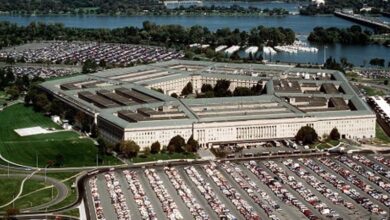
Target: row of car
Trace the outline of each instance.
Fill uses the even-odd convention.
[[[301,182],[298,181],[294,176],[290,175],[281,168],[276,162],[272,161],[265,161],[263,164],[277,176],[282,180],[282,183],[289,185],[292,189],[296,191],[304,200],[314,207],[324,216],[335,219],[339,218],[340,216],[337,212],[329,207],[328,206],[325,202],[321,201],[316,195]]]
[[[94,176],[90,178],[88,182],[90,191],[92,196],[92,200],[93,202],[97,220],[106,220],[101,202],[100,195],[98,192],[97,182],[97,178],[98,177]]]
[[[172,167],[164,167],[164,170],[178,194],[182,199],[190,211],[194,219],[199,220],[206,220],[210,219],[209,215],[206,213],[204,209],[193,195],[191,190],[181,177],[178,172],[176,168]]]
[[[377,200],[383,203],[387,200],[386,195],[372,187],[372,186],[368,184],[356,175],[354,174],[349,170],[345,168],[344,168],[332,160],[328,158],[320,158],[319,160],[320,162],[328,167],[347,180],[372,197]],[[377,212],[382,213],[384,213],[383,209],[378,208]]]
[[[45,79],[55,77],[60,77],[72,75],[75,72],[69,69],[54,68],[46,67],[32,67],[12,66],[14,67],[10,67],[12,72],[17,76],[27,76],[30,78],[39,77]]]
[[[244,174],[242,170],[237,165],[228,161],[220,165],[238,184],[252,199],[255,203],[261,207],[270,219],[275,220],[280,219],[273,213],[275,209],[280,209],[280,207],[275,201],[271,199],[269,195],[258,187],[255,182],[251,180],[248,176]],[[265,200],[266,202],[262,201]]]
[[[205,171],[205,172],[209,178],[213,180],[213,181],[219,188],[222,192],[233,204],[242,215],[245,219],[257,220],[261,219],[260,218],[258,214],[252,206],[246,200],[242,198],[241,194],[236,190],[222,174],[217,168],[217,164],[213,162],[210,163],[202,166]]]
[[[387,192],[390,192],[390,183],[386,180],[380,176],[375,174],[375,173],[356,163],[347,157],[343,156],[338,158],[338,160],[356,172],[364,177],[366,177],[369,181],[374,183],[380,187]],[[390,207],[390,197],[385,194],[380,195],[380,199],[386,206]]]
[[[124,170],[123,173],[126,179],[129,186],[129,190],[133,193],[133,197],[139,209],[139,211],[143,220],[156,220],[158,219],[156,214],[153,208],[152,204],[150,200],[146,194],[137,174],[137,172],[133,170]]]
[[[300,158],[302,159],[297,159],[301,162],[307,167],[312,170],[326,181],[328,182],[338,189],[343,193],[352,199],[370,212],[376,214],[383,214],[383,210],[379,208],[379,206],[378,205],[373,203],[370,199],[363,196],[355,189],[352,187],[339,177],[335,175],[328,172],[312,160],[310,159],[306,159]]]
[[[254,161],[252,161],[244,163],[244,166],[258,178],[262,182],[269,187],[276,196],[286,204],[288,205],[292,205],[294,206],[309,219],[312,220],[319,220],[320,218],[312,213],[312,211],[304,204],[293,195],[290,191],[285,188],[281,182],[273,177]]]
[[[130,214],[130,210],[127,205],[125,196],[123,192],[122,191],[121,186],[113,171],[104,174],[105,183],[108,190],[108,192],[110,196],[112,205],[114,206],[115,211],[117,215],[117,219],[120,220],[129,220],[131,219]]]
[[[314,188],[334,204],[337,205],[342,205],[346,207],[348,209],[353,209],[355,208],[352,203],[348,202],[341,197],[338,192],[327,187],[325,183],[321,181],[313,175],[311,175],[309,171],[302,167],[299,163],[295,162],[291,159],[286,160],[282,163],[290,170],[307,183]]]
[[[364,165],[370,168],[376,172],[377,173],[385,177],[390,179],[390,170],[386,167],[385,167],[380,164],[376,163],[372,161],[366,157],[362,155],[357,155],[357,154],[352,156],[353,159],[358,161]]]
[[[375,157],[374,155],[374,159],[376,160],[383,165],[387,166],[385,168],[385,169],[389,169],[390,165],[390,159],[384,158],[386,157],[376,155]]]
[[[189,178],[194,184],[206,200],[210,206],[216,213],[220,219],[236,220],[237,219],[226,206],[218,197],[210,185],[201,175],[196,168],[192,166],[189,166],[184,168],[185,171]]]
[[[145,169],[145,174],[152,188],[160,202],[161,202],[163,211],[167,214],[168,219],[173,220],[184,219],[175,201],[172,197],[168,192],[164,185],[163,181],[162,181],[160,176],[157,174],[155,169]]]

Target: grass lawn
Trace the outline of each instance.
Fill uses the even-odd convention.
[[[12,179],[0,179],[0,193],[1,191],[0,200],[0,205],[4,205],[5,204],[13,199],[13,197],[17,195],[19,191],[19,187],[22,181],[22,179],[14,179],[10,178]]]
[[[97,149],[92,141],[86,138],[80,138],[77,132],[69,131],[65,131],[49,134],[43,134],[24,137],[21,137],[14,132],[14,129],[38,126],[46,128],[55,128],[60,129],[60,126],[51,121],[50,117],[46,117],[40,113],[35,112],[29,107],[20,104],[8,107],[0,113],[0,152],[2,156],[13,162],[30,166],[36,166],[36,159],[38,156],[38,165],[44,168],[49,160],[55,160],[58,154],[64,155],[64,167],[91,166],[96,165],[96,159]],[[106,156],[112,164],[120,164],[118,160]]]
[[[381,90],[376,89],[371,87],[366,86],[362,88],[367,92],[365,93],[369,96],[382,96],[386,94]]]
[[[132,159],[133,164],[134,163],[137,163],[162,160],[181,159],[194,159],[198,157],[194,154],[184,153],[171,153],[173,154],[165,153],[159,153],[157,154],[151,154],[146,157],[140,155]]]
[[[390,143],[390,138],[384,131],[378,123],[376,125],[376,138],[384,143]]]
[[[37,205],[45,203],[51,201],[51,193],[49,197],[44,197],[44,193],[39,194],[35,193],[25,197],[22,196],[31,192],[47,186],[44,182],[30,179],[25,182],[23,189],[23,192],[20,198],[15,201],[15,207],[20,208],[27,208],[31,206],[30,201],[31,201],[33,205]],[[22,179],[15,179],[11,178],[9,179],[1,179],[0,184],[0,190],[1,194],[0,199],[0,206],[12,200],[14,196],[15,196],[19,193],[19,189]],[[4,207],[3,210],[7,210]],[[8,206],[11,207],[12,205]]]
[[[53,198],[55,198],[58,193],[57,189],[56,188],[52,189],[52,188],[48,188],[48,189],[41,190],[23,197],[22,197],[15,201],[15,207],[19,208],[20,209],[30,208],[32,204],[32,207],[44,204],[49,202],[52,201],[52,191],[53,189]]]

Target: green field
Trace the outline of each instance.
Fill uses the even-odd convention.
[[[384,131],[378,123],[376,125],[376,138],[384,143],[390,143],[390,138]]]
[[[10,178],[12,179],[0,179],[0,190],[1,194],[0,199],[0,205],[3,205],[12,200],[14,196],[15,196],[18,194],[20,185],[22,181],[22,179],[16,179]]]
[[[52,201],[52,195],[54,199],[58,193],[57,189],[48,188],[48,189],[41,190],[22,197],[21,197],[15,201],[15,206],[19,209],[24,209],[40,205],[45,204],[51,201]]]
[[[23,195],[29,194],[29,193],[44,187],[47,185],[44,182],[30,179],[24,183],[23,191],[20,198],[15,201],[15,207],[20,208],[25,208],[30,207],[31,203],[29,202],[34,202],[31,204],[36,205],[46,203],[48,199],[47,197],[43,196],[43,193],[40,194],[36,193],[29,195],[25,197]],[[4,178],[0,179],[0,190],[1,194],[0,199],[0,205],[3,205],[8,202],[12,200],[19,192],[19,188],[23,178],[18,179],[10,177],[9,179]],[[3,208],[4,211],[7,208]],[[51,200],[51,194],[50,197]]]
[[[57,155],[61,154],[64,159],[64,167],[91,166],[96,165],[96,158],[97,150],[92,140],[85,138],[80,138],[77,132],[69,131],[62,131],[57,133],[36,135],[24,137],[20,137],[14,130],[14,129],[38,126],[45,128],[52,128],[61,129],[58,125],[51,121],[50,117],[46,117],[40,113],[34,112],[31,107],[26,107],[22,104],[18,104],[7,108],[0,113],[0,152],[2,156],[11,161],[20,164],[31,166],[36,166],[37,157],[39,167],[45,167],[50,160],[55,160]],[[115,159],[107,157],[111,164],[116,164],[120,162]]]
[[[386,94],[381,90],[366,86],[364,87],[363,87],[366,92],[367,95],[370,96],[382,96]]]

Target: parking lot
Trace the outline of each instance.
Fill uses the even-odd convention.
[[[332,156],[327,158],[307,158],[281,159],[256,161],[252,160],[236,162],[212,162],[194,165],[168,166],[158,166],[151,168],[139,168],[128,170],[119,170],[102,173],[88,179],[85,185],[90,219],[218,219],[222,217],[226,219],[368,219],[384,219],[388,217],[390,193],[390,157],[381,155],[355,155]]]
[[[107,64],[110,64],[116,66],[126,66],[140,62],[145,63],[163,61],[182,58],[184,56],[181,52],[170,50],[160,47],[156,47],[139,45],[117,44],[113,44],[93,42],[52,42],[39,44],[36,43],[23,45],[18,47],[0,51],[0,60],[4,60],[8,58],[12,58],[17,61],[21,61],[27,63],[41,63],[64,64],[81,64],[88,60],[92,60],[101,65],[103,61]]]

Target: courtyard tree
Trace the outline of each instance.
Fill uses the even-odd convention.
[[[333,128],[330,133],[329,136],[330,139],[335,140],[339,140],[340,138],[340,134],[337,128]]]
[[[174,146],[174,151],[179,153],[182,152],[183,152],[183,148],[186,143],[185,142],[184,138],[179,135],[178,135],[174,137],[170,140],[170,141],[168,145],[169,146]]]
[[[186,86],[182,89],[181,94],[182,96],[186,96],[193,93],[193,86],[191,82],[188,82]]]
[[[313,144],[316,140],[317,142],[318,136],[316,132],[313,127],[308,126],[304,126],[300,128],[295,137],[295,140],[299,142],[301,142],[306,145],[307,144]]]
[[[157,141],[153,143],[152,144],[150,150],[151,148],[151,152],[152,154],[156,154],[160,152],[161,148],[161,144]]]
[[[191,151],[186,151],[189,152],[195,152],[199,149],[199,145],[198,141],[193,138],[193,135],[190,135],[192,136],[188,139],[187,144],[187,145],[191,146]]]
[[[138,144],[131,140],[126,140],[128,141],[122,141],[119,146],[120,152],[127,158],[132,158],[137,156],[140,150],[140,146]]]

